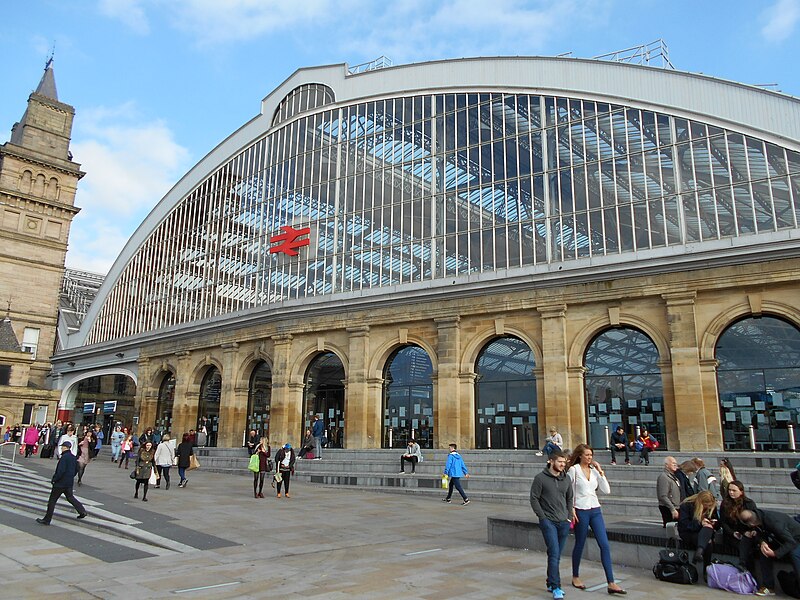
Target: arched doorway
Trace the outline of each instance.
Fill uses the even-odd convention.
[[[657,347],[647,335],[633,328],[622,327],[607,330],[596,336],[587,349],[585,356],[585,376],[587,416],[590,445],[599,448],[608,447],[606,434],[610,435],[620,423],[628,436],[632,440],[641,428],[646,428],[660,443],[662,448],[667,448],[664,411],[663,388]]]
[[[206,424],[207,434],[207,446],[215,447],[217,443],[218,428],[220,408],[222,382],[222,378],[218,369],[212,366],[206,373],[203,379],[201,386],[198,407],[198,432],[202,423]]]
[[[535,360],[532,350],[525,342],[515,337],[508,336],[493,340],[484,346],[476,361],[475,397],[476,401],[475,438],[477,448],[498,448],[502,449],[519,448],[538,448],[538,408],[535,377],[533,373]]]
[[[136,385],[132,378],[126,375],[118,374],[108,374],[86,378],[77,383],[72,420],[76,426],[81,424],[88,425],[100,424],[106,440],[109,440],[116,424],[134,430]]]
[[[269,436],[269,429],[272,383],[272,373],[270,365],[264,361],[260,361],[255,368],[250,378],[248,395],[247,430],[254,430],[262,437]]]
[[[718,362],[717,376],[724,444],[726,449],[750,449],[750,428],[752,425],[757,450],[789,450],[788,424],[792,424],[796,427],[800,421],[800,330],[795,326],[779,318],[765,316],[760,318],[747,318],[730,325],[719,338],[715,351]]]
[[[305,381],[305,393],[304,430],[310,427],[313,415],[317,415],[324,421],[328,447],[342,448],[344,441],[345,415],[345,389],[344,382],[346,377],[343,365],[340,359],[333,352],[326,352],[316,356],[307,369]]]
[[[168,371],[160,384],[158,397],[154,428],[164,433],[171,433],[172,417],[174,401],[174,393],[176,381],[174,374]]]
[[[434,431],[433,412],[433,391],[432,376],[433,368],[430,358],[425,350],[415,345],[407,345],[395,351],[388,360],[384,372],[384,392],[383,406],[384,422],[382,448],[404,448],[412,437],[423,448],[432,448]]]

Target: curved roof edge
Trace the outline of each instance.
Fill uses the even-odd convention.
[[[281,100],[296,87],[305,83],[322,83],[332,88],[337,96],[335,105],[351,103],[356,100],[449,89],[474,90],[478,89],[520,91],[585,98],[603,98],[607,101],[622,104],[632,102],[637,106],[697,119],[724,127],[752,132],[768,141],[800,150],[800,98],[744,84],[693,73],[593,59],[542,57],[497,57],[444,60],[395,66],[349,75],[345,63],[298,69],[262,100],[260,113],[226,138],[188,171],[158,203],[135,231],[112,266],[79,331],[68,337],[67,348],[82,346],[108,295],[134,253],[183,197],[227,160],[271,128],[271,117]]]

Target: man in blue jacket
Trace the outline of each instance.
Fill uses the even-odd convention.
[[[457,489],[463,500],[462,506],[469,504],[470,500],[466,495],[460,483],[460,478],[463,477],[469,478],[469,474],[462,457],[457,451],[457,445],[454,443],[449,444],[450,452],[443,473],[449,477],[448,495],[442,501],[450,504],[454,487]]]
[[[318,415],[314,415],[312,427],[312,432],[315,442],[315,459],[321,459],[323,438],[325,433],[325,428],[323,420]]]
[[[63,494],[69,503],[75,508],[78,513],[78,519],[82,519],[86,517],[87,513],[83,505],[74,497],[73,493],[74,479],[78,470],[77,458],[72,454],[71,449],[72,445],[70,441],[64,441],[61,445],[61,454],[54,474],[52,478],[52,489],[44,518],[36,518],[37,522],[44,525],[50,525],[57,500]]]

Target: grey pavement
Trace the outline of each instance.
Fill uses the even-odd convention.
[[[144,534],[136,540],[93,526],[91,517],[83,523],[66,517],[47,527],[38,525],[30,509],[0,505],[0,568],[5,596],[19,598],[201,598],[448,599],[492,599],[551,598],[545,590],[546,559],[542,553],[501,548],[487,545],[487,515],[530,516],[526,509],[475,502],[463,508],[456,498],[451,505],[432,499],[292,482],[291,498],[277,499],[268,483],[262,499],[252,498],[252,477],[190,471],[188,488],[151,489],[147,504],[133,498],[133,483],[125,469],[118,469],[102,456],[90,464],[77,497],[97,502],[103,509],[137,521]],[[656,581],[649,571],[615,565],[615,574],[632,599],[672,598],[697,599],[731,598],[730,594],[698,586],[677,586]],[[601,565],[584,560],[580,574],[591,591],[582,592],[570,587],[570,558],[563,557],[561,571],[567,598],[607,597]],[[48,477],[56,462],[31,457],[20,464]],[[148,534],[176,540],[180,551],[146,543]]]

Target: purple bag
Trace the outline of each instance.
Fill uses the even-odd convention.
[[[709,587],[745,595],[753,595],[758,588],[757,584],[752,574],[745,570],[743,570],[732,564],[726,563],[713,563],[707,567],[707,582]]]

